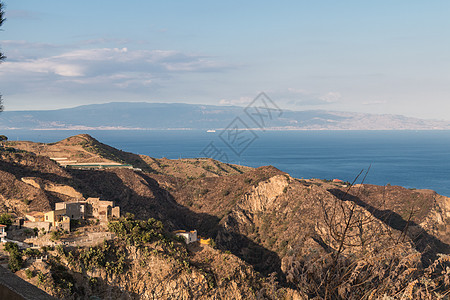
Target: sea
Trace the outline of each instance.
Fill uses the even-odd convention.
[[[398,185],[412,189],[432,189],[445,196],[450,196],[450,131],[279,131],[257,131],[240,135],[233,135],[225,131],[179,130],[1,130],[1,134],[8,136],[9,140],[25,140],[48,143],[58,141],[70,136],[82,133],[89,134],[101,142],[122,150],[158,158],[166,157],[171,159],[205,157],[212,157],[226,162],[253,167],[272,165],[296,178],[340,179],[346,181],[361,183],[365,176],[364,183],[383,185]]]

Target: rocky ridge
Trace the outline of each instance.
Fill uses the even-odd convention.
[[[200,162],[182,160],[168,163],[171,167],[160,168],[158,172],[152,167],[141,172],[126,169],[88,170],[64,169],[43,154],[28,152],[2,152],[0,189],[2,196],[0,210],[22,215],[29,210],[40,210],[52,207],[54,202],[72,200],[76,194],[113,200],[126,212],[134,213],[137,219],[157,218],[169,229],[197,229],[201,235],[214,238],[219,250],[210,259],[211,264],[219,263],[214,257],[221,257],[225,252],[253,269],[264,278],[271,278],[279,283],[273,287],[288,294],[297,291],[297,297],[376,298],[386,295],[405,295],[410,292],[414,295],[444,295],[449,290],[450,267],[449,248],[450,199],[427,190],[415,190],[394,186],[379,186],[360,184],[351,187],[346,184],[316,179],[298,180],[273,167],[249,168],[242,169],[210,160],[207,165],[222,171],[212,171]],[[89,154],[112,158],[121,151],[102,147],[101,151],[88,147]],[[99,143],[84,135],[59,143],[75,147],[81,139],[90,144]],[[26,150],[38,149],[36,145],[27,143]],[[241,296],[233,295],[237,298],[249,296],[241,290]],[[25,144],[17,143],[17,147],[24,150]],[[59,191],[48,187],[65,187]],[[181,295],[175,287],[171,292]],[[107,279],[105,285],[112,284],[111,279]],[[141,297],[143,293],[136,293],[135,298]],[[174,167],[184,165],[177,172]],[[194,258],[196,249],[190,251]],[[240,286],[237,280],[232,286]],[[124,286],[125,290],[130,291],[130,287]],[[143,161],[153,161],[150,157]],[[231,282],[237,278],[231,276]]]

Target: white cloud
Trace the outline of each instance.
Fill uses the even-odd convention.
[[[248,97],[241,97],[238,99],[221,99],[219,102],[220,105],[228,105],[245,106],[249,104],[250,104],[253,99],[254,98]]]
[[[314,106],[327,105],[339,102],[343,98],[340,92],[333,91],[322,93],[309,91],[305,89],[295,88],[287,88],[286,90],[282,90],[271,92],[271,95],[273,95],[273,98],[286,103],[286,104],[296,106]]]
[[[146,88],[168,80],[181,74],[193,72],[205,72],[224,71],[231,67],[204,56],[183,53],[170,50],[130,50],[126,48],[96,48],[94,49],[77,49],[45,57],[31,58],[24,58],[20,56],[12,57],[2,64],[0,70],[0,81],[8,86],[8,94],[23,93],[45,88],[67,92],[71,90],[87,89],[98,90],[106,89],[110,91],[115,88],[120,90]],[[25,46],[29,44],[24,41],[16,41],[16,45]],[[11,46],[14,41],[8,41]],[[43,47],[50,47],[50,45],[43,45]]]
[[[372,101],[368,101],[361,103],[364,105],[374,105],[385,104],[389,103],[385,100],[376,100]]]
[[[325,94],[318,97],[320,99],[328,103],[332,103],[337,102],[342,98],[341,94],[338,92],[329,92]]]

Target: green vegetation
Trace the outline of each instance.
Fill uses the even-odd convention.
[[[112,242],[104,241],[103,243],[97,246],[83,248],[77,249],[67,252],[61,247],[57,247],[58,254],[66,258],[68,264],[75,268],[75,269],[92,271],[97,268],[102,268],[106,270],[108,274],[122,274],[126,269],[126,258],[127,254],[124,248],[116,245]]]
[[[92,271],[99,269],[103,269],[110,275],[117,275],[126,273],[131,263],[129,259],[131,248],[138,247],[145,258],[151,255],[160,255],[164,257],[170,257],[176,260],[183,269],[190,267],[187,250],[179,238],[165,231],[161,222],[154,219],[150,219],[146,221],[134,220],[132,214],[127,214],[127,216],[115,221],[110,222],[108,225],[109,230],[117,235],[118,239],[106,241],[99,245],[90,247],[76,249],[69,251],[61,246],[56,248],[58,254],[66,259],[69,265],[79,272],[85,272],[82,270]],[[94,279],[90,283],[95,284],[98,280]]]
[[[38,256],[42,255],[40,251],[37,249],[28,248],[24,251],[24,255],[28,256],[29,257],[38,257]]]
[[[152,218],[146,221],[140,221],[134,220],[129,217],[125,217],[117,221],[110,222],[108,225],[108,229],[122,239],[126,241],[128,245],[132,245],[137,246],[152,242],[164,238],[163,231],[163,226],[161,222],[156,220]]]
[[[74,291],[74,286],[75,280],[71,274],[69,273],[67,268],[57,262],[53,259],[49,261],[51,273],[51,275],[53,282],[53,287],[55,291],[59,297],[57,298],[65,298],[72,296]]]
[[[5,225],[7,226],[7,230],[12,224],[12,218],[9,214],[5,213],[4,213],[0,215],[0,224]]]
[[[29,280],[30,279],[35,276],[34,275],[34,274],[30,269],[26,269],[25,272],[25,274]]]
[[[50,235],[50,239],[54,241],[59,240],[63,234],[64,233],[59,230],[55,231],[52,231]]]
[[[43,274],[40,270],[37,274],[37,278],[38,284],[42,284],[46,281],[46,277],[45,274]]]
[[[17,244],[12,242],[6,242],[4,246],[4,250],[8,252],[10,256],[8,265],[9,269],[13,272],[15,272],[21,269],[23,264],[23,261],[21,252]]]

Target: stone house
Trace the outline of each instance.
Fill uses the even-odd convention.
[[[188,244],[198,241],[197,240],[197,232],[196,230],[190,231],[182,230],[178,230],[174,232],[177,236],[182,236],[185,240],[187,245]]]
[[[89,218],[98,218],[102,223],[106,223],[110,219],[114,217],[119,219],[120,215],[120,207],[114,205],[113,201],[103,201],[98,198],[88,198],[87,201],[67,202],[61,202],[55,203],[55,210],[46,212],[31,212],[25,215],[28,221],[24,222],[23,226],[29,228],[36,228],[41,229],[42,227],[45,231],[60,229],[70,231],[70,219],[77,220]]]
[[[58,209],[60,210],[55,210],[47,212],[44,215],[44,221],[51,224],[52,228],[57,229],[61,229],[65,230],[70,231],[70,217],[66,215],[66,213],[65,209]]]
[[[49,223],[44,221],[45,216],[43,212],[41,212],[34,211],[26,214],[25,216],[27,220],[23,223],[23,227],[34,229],[32,228],[38,228],[38,231],[42,229],[46,231],[49,231],[50,227]]]
[[[55,211],[64,210],[65,210],[65,215],[72,219],[76,220],[83,219],[85,218],[86,204],[85,200],[82,202],[61,202],[55,203]]]
[[[86,211],[86,217],[91,217],[99,219],[102,222],[107,222],[111,218],[120,218],[120,206],[115,206],[113,201],[108,201],[100,200],[100,198],[88,198],[86,202],[87,202]]]

